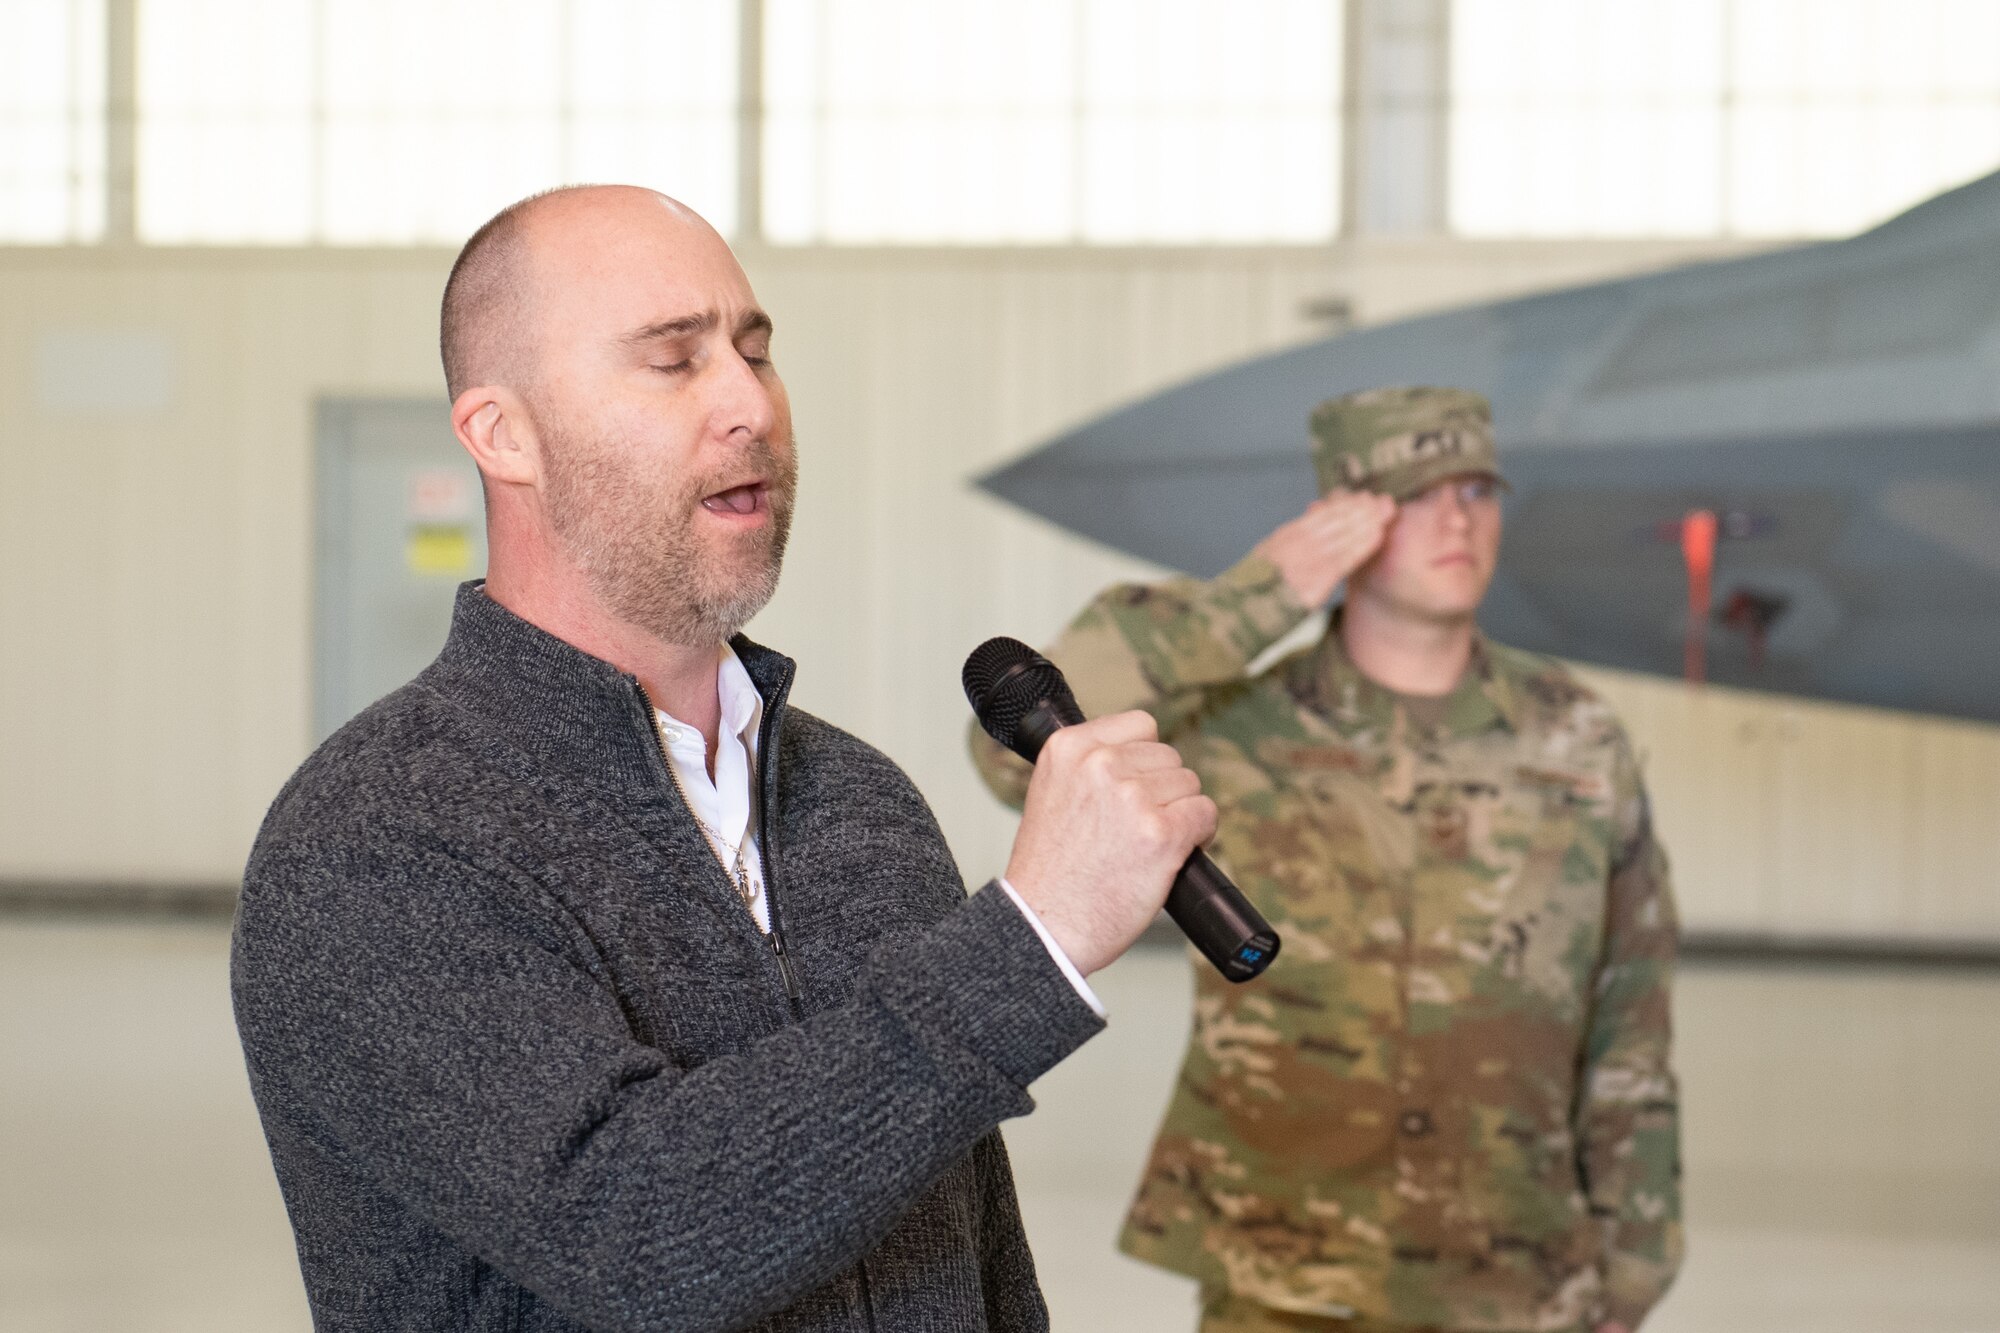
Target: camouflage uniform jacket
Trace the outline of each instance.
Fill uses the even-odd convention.
[[[1280,1309],[1465,1330],[1570,1330],[1613,1318],[1635,1326],[1671,1281],[1681,1255],[1676,1084],[1669,1065],[1668,991],[1677,927],[1667,873],[1629,743],[1607,706],[1554,661],[1480,641],[1464,682],[1438,706],[1416,708],[1360,675],[1333,634],[1251,678],[1247,665],[1306,616],[1270,563],[1253,556],[1214,581],[1115,587],[1093,602],[1050,651],[1090,715],[1144,707],[1221,807],[1213,854],[1282,934],[1282,953],[1264,977],[1238,986],[1199,966],[1190,1046],[1120,1241],[1130,1254]],[[975,759],[991,787],[1015,805],[1025,793],[1027,766],[974,731]]]

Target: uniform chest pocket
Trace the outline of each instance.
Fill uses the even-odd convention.
[[[1381,764],[1375,756],[1335,745],[1300,745],[1289,747],[1283,756],[1282,783],[1291,798],[1293,819],[1321,841],[1328,856],[1349,873],[1367,877],[1407,870],[1415,853],[1414,827],[1403,809],[1382,789]]]
[[[1301,960],[1316,955],[1349,957],[1399,940],[1393,894],[1405,882],[1413,850],[1407,816],[1386,804],[1372,777],[1370,757],[1339,746],[1299,744],[1261,748],[1254,783],[1225,772],[1212,784],[1206,768],[1203,781],[1222,808],[1217,857],[1248,896],[1288,938],[1288,952]]]
[[[1518,949],[1532,949],[1537,937],[1561,949],[1576,938],[1593,939],[1602,916],[1613,835],[1608,785],[1594,774],[1522,766],[1508,776],[1495,817],[1496,874],[1495,918]]]

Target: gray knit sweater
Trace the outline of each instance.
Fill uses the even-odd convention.
[[[231,962],[237,1023],[320,1330],[825,1329],[913,1332],[1047,1328],[996,1124],[1032,1109],[1025,1087],[1101,1027],[997,885],[968,897],[929,809],[904,775],[878,751],[785,703],[793,663],[739,638],[735,647],[766,702],[759,747],[766,887],[798,996],[674,790],[636,680],[518,619],[470,584],[461,590],[448,643],[430,669],[343,728],[303,765],[273,803],[249,862]]]

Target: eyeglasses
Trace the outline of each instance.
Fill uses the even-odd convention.
[[[1481,474],[1447,479],[1428,488],[1404,502],[1404,507],[1425,506],[1437,503],[1448,493],[1454,495],[1461,506],[1467,509],[1497,502],[1501,486],[1496,478]]]

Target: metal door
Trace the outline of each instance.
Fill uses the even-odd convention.
[[[462,581],[483,576],[487,558],[478,471],[450,432],[447,405],[441,400],[335,399],[319,404],[316,435],[314,714],[316,737],[324,738],[364,707],[408,681],[434,658],[446,637],[455,590]]]

